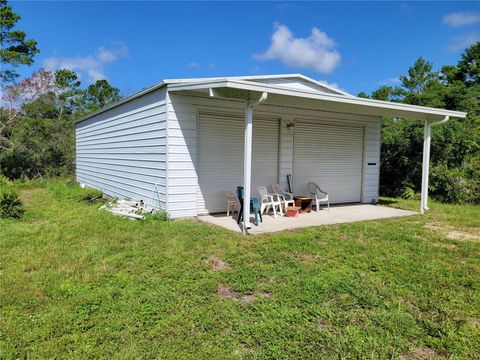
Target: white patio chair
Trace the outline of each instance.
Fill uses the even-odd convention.
[[[257,186],[257,190],[260,196],[261,206],[260,212],[262,215],[266,209],[267,214],[272,208],[275,219],[277,216],[277,207],[281,216],[283,216],[282,205],[280,198],[274,194],[269,194],[267,190],[266,186]]]
[[[293,194],[285,191],[279,184],[273,184],[271,185],[273,193],[277,194],[282,200],[284,208],[285,209],[289,206],[295,206],[295,202],[293,198]]]
[[[234,214],[236,210],[238,212],[240,208],[240,203],[238,197],[231,191],[225,190],[224,193],[227,200],[227,210],[226,215],[229,216],[230,212],[231,210],[233,215]]]
[[[320,188],[317,184],[313,182],[309,182],[307,185],[307,189],[311,196],[313,197],[317,213],[320,209],[320,203],[326,203],[329,211],[330,208],[329,205],[329,198],[328,193]]]

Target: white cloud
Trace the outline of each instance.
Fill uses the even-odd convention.
[[[190,61],[187,65],[187,67],[192,68],[199,68],[201,66],[200,63],[193,61],[191,63]]]
[[[345,91],[345,90],[341,88],[338,84],[339,83],[334,82],[332,83],[325,80],[318,80],[323,83],[324,83],[329,86],[338,90]]]
[[[82,56],[64,57],[66,56],[54,56],[43,59],[43,65],[47,70],[68,69],[77,72],[79,76],[86,75],[89,82],[94,82],[102,79],[106,79],[105,70],[105,66],[122,58],[128,58],[129,56],[127,45],[123,43],[117,43],[115,47],[109,48],[103,47],[99,47],[95,53],[90,55]]]
[[[471,12],[465,11],[467,12],[461,12],[451,13],[444,16],[443,21],[444,24],[454,27],[459,27],[468,25],[472,25],[480,22],[480,12]]]
[[[475,43],[480,40],[480,34],[476,32],[470,32],[470,33],[459,35],[451,38],[448,45],[447,46],[447,50],[451,52],[455,52],[460,51],[465,49],[469,46]]]
[[[400,83],[401,82],[399,78],[400,77],[394,77],[390,78],[378,81],[375,82],[376,85],[395,85]]]
[[[320,73],[330,73],[340,64],[341,54],[336,50],[337,46],[334,40],[328,37],[326,33],[321,31],[317,28],[313,26],[310,36],[306,38],[295,38],[294,35],[286,25],[276,24],[274,33],[272,37],[270,46],[265,52],[253,55],[256,60],[279,60],[286,65],[295,68],[299,68],[312,69]]]

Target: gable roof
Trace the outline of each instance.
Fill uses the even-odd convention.
[[[234,80],[248,81],[256,83],[262,83],[276,85],[280,87],[293,88],[301,88],[292,86],[292,84],[301,84],[310,85],[310,90],[317,91],[324,93],[329,93],[348,96],[352,96],[352,95],[325,82],[312,79],[302,74],[278,74],[274,75],[241,76],[239,76],[203,78],[171,79],[163,80],[167,84],[192,83],[203,81]]]
[[[201,78],[179,79],[167,79],[157,84],[140,91],[115,103],[91,113],[78,121],[80,122],[151,92],[166,86],[172,91],[195,90],[205,91],[214,88],[228,88],[243,91],[265,92],[269,93],[323,101],[327,103],[334,103],[343,104],[351,110],[355,108],[373,111],[377,114],[387,116],[411,117],[423,120],[437,120],[442,117],[448,116],[460,118],[466,118],[466,112],[455,111],[398,103],[356,97],[321,81],[314,80],[301,74],[281,74],[277,75],[245,76]]]

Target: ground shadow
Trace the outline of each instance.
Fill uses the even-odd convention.
[[[398,201],[390,199],[379,199],[378,202],[379,205],[388,205],[397,204],[398,202]]]

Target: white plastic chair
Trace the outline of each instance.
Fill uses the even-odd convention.
[[[226,215],[229,216],[230,212],[231,210],[233,214],[240,209],[240,203],[238,198],[233,192],[226,190],[224,191],[227,201],[227,210]]]
[[[277,207],[281,216],[283,216],[282,205],[280,198],[274,194],[269,194],[267,190],[266,186],[259,186],[258,185],[257,190],[260,196],[261,206],[261,213],[263,214],[266,209],[267,214],[272,208],[275,219],[277,217],[276,212],[277,214]]]
[[[313,182],[309,182],[307,185],[307,189],[310,194],[313,198],[316,206],[317,213],[320,209],[320,203],[326,203],[329,211],[330,208],[329,203],[329,198],[328,193],[320,188],[317,184]]]
[[[284,208],[285,209],[289,206],[295,206],[295,202],[293,198],[293,194],[285,191],[279,184],[273,184],[271,185],[272,189],[273,193],[274,193],[279,196],[282,200]]]

